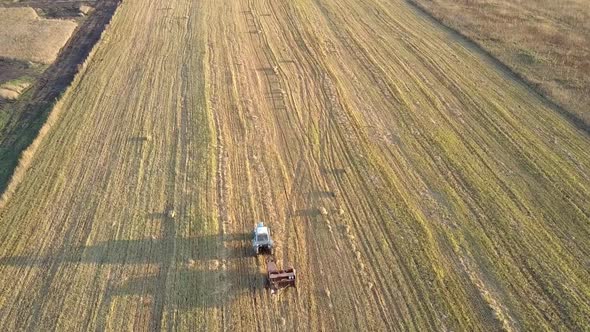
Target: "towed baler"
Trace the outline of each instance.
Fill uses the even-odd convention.
[[[278,269],[274,256],[270,256],[266,258],[267,268],[267,284],[271,291],[271,293],[275,293],[279,289],[290,287],[296,287],[296,272],[293,267],[289,267],[285,269]]]

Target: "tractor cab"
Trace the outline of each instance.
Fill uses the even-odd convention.
[[[273,246],[273,242],[271,238],[270,231],[268,227],[264,226],[263,222],[259,222],[253,232],[253,238],[252,243],[255,254],[257,255],[265,252],[272,255]]]

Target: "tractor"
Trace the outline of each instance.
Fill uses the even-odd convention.
[[[264,226],[263,222],[259,222],[253,232],[253,237],[252,244],[255,255],[258,255],[264,253],[271,255],[273,254],[273,242],[270,233],[270,229],[266,226]]]

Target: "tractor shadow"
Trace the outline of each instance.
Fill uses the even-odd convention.
[[[250,242],[251,232],[242,234],[233,234],[223,236],[212,235],[184,238],[147,238],[132,240],[109,240],[86,246],[70,247],[65,247],[63,255],[51,255],[43,256],[25,255],[0,257],[0,265],[15,266],[43,266],[49,261],[61,263],[91,263],[100,265],[117,264],[123,265],[138,264],[152,264],[161,263],[165,260],[171,260],[180,263],[192,260],[199,261],[222,259],[237,259],[250,257]],[[174,253],[174,257],[167,257]]]
[[[169,267],[174,262],[178,264],[189,261],[203,261],[225,259],[237,259],[249,257],[251,233],[221,234],[204,235],[192,237],[177,237],[174,218],[170,217],[168,212],[151,212],[146,215],[148,222],[160,222],[162,226],[160,234],[145,238],[128,240],[127,239],[102,241],[91,245],[81,246],[65,246],[54,251],[61,254],[42,256],[27,255],[0,257],[0,265],[17,266],[29,266],[44,265],[48,262],[57,263],[90,263],[100,265],[160,264],[165,267]]]

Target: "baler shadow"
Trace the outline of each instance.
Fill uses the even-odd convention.
[[[162,319],[166,312],[196,308],[218,308],[230,302],[242,294],[260,289],[264,285],[265,275],[253,268],[245,271],[241,270],[224,270],[219,267],[211,270],[189,268],[173,267],[166,265],[156,274],[140,275],[117,281],[112,281],[105,291],[105,297],[98,310],[97,324],[100,330],[104,330],[109,320],[110,309],[115,299],[127,299],[144,307],[144,311],[150,312],[149,330],[161,330]]]
[[[228,302],[240,294],[262,287],[266,276],[262,273],[253,271],[219,270],[196,270],[189,269],[170,272],[168,276],[174,289],[182,290],[182,292],[170,292],[166,298],[166,309],[184,309],[198,307],[219,307]],[[151,305],[160,292],[160,283],[161,277],[157,275],[148,275],[131,278],[115,285],[108,293],[109,297],[124,296],[142,296],[146,301],[145,305]]]

